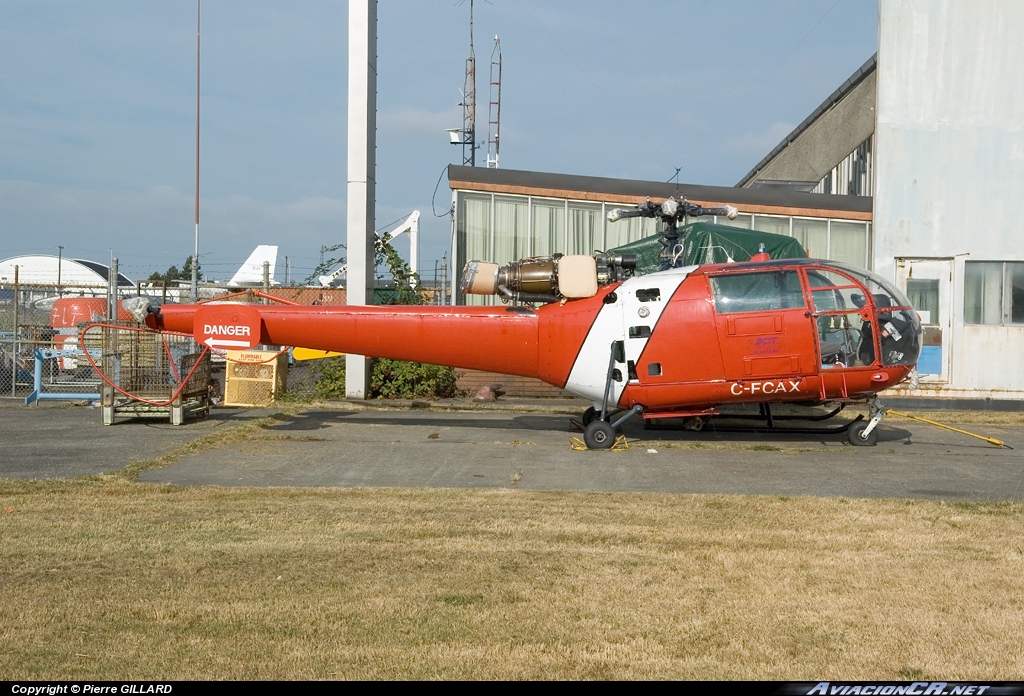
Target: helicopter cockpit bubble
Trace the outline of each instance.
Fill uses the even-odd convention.
[[[822,262],[823,265],[833,267],[842,274],[852,278],[868,292],[851,293],[849,299],[856,307],[867,308],[867,297],[871,298],[874,309],[874,316],[861,314],[864,319],[861,329],[861,347],[859,353],[861,360],[874,359],[874,333],[873,325],[877,322],[882,362],[884,366],[896,366],[915,365],[921,353],[923,329],[919,318],[906,295],[892,283],[876,273],[835,261]]]

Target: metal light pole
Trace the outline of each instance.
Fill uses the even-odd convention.
[[[195,170],[195,236],[194,253],[192,258],[190,298],[193,303],[198,300],[198,269],[199,247],[199,155],[200,133],[200,32],[201,0],[197,0],[197,68],[196,91],[196,125]]]
[[[58,261],[57,280],[57,284],[58,296],[62,296],[61,285],[61,277],[62,255],[63,246],[59,244],[58,249]]]

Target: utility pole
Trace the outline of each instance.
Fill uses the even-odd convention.
[[[197,67],[196,90],[196,129],[195,152],[195,200],[194,207],[195,237],[194,252],[192,261],[190,295],[191,302],[195,303],[198,299],[198,274],[199,252],[199,177],[200,113],[200,32],[201,0],[197,0]]]
[[[350,305],[373,304],[374,270],[375,192],[377,0],[349,0],[348,110],[347,215],[347,247],[346,302]],[[365,356],[348,354],[346,358],[346,397],[353,399],[366,399],[369,385],[369,361]]]
[[[448,263],[447,258],[447,254],[445,251],[442,255],[440,267],[441,275],[441,282],[440,305],[447,305],[447,300],[446,296],[447,290],[447,267]]]

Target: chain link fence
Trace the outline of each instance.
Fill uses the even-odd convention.
[[[90,362],[89,356],[98,368],[106,372],[105,363],[131,366],[132,372],[123,374],[130,381],[141,376],[145,368],[159,369],[161,360],[179,360],[195,350],[175,348],[176,355],[153,357],[156,348],[151,344],[142,349],[141,342],[160,343],[158,338],[139,333],[136,337],[123,339],[130,350],[126,353],[112,343],[110,337],[93,332],[83,338],[80,331],[88,324],[107,321],[113,313],[115,323],[124,327],[141,328],[119,302],[113,309],[107,285],[66,287],[49,285],[9,284],[0,286],[0,398],[21,400],[30,404],[42,399],[74,399],[95,400],[99,398],[103,381]],[[142,294],[177,302],[177,292],[161,288],[150,288]],[[203,296],[210,300],[233,291],[224,288],[204,288]],[[139,294],[139,289],[127,286],[118,288],[121,299]]]
[[[68,286],[20,284],[0,284],[0,398],[33,403],[44,398],[98,400],[105,383],[90,363],[87,353],[101,370],[126,391],[146,397],[161,395],[167,400],[170,383],[186,378],[185,374],[173,375],[174,369],[181,370],[185,356],[198,354],[191,339],[165,340],[125,331],[88,333],[82,346],[81,331],[87,324],[111,320],[122,328],[141,327],[119,303],[114,311],[107,285],[66,287]],[[285,301],[306,305],[342,305],[346,303],[345,288],[276,286],[265,291]],[[189,302],[189,288],[156,284],[118,287],[121,300],[141,294],[163,303]],[[222,388],[224,357],[213,355],[213,366],[203,366],[196,376],[212,384],[215,396]],[[382,305],[407,302],[409,291],[383,287],[375,289],[374,304]],[[199,294],[201,301],[213,301],[239,292],[239,288],[200,286]],[[434,289],[422,288],[416,291],[422,303],[431,304],[440,298]],[[243,294],[229,301],[262,301]]]
[[[0,285],[0,398],[26,399],[37,391],[37,384],[45,384],[47,391],[92,394],[98,392],[99,380],[79,349],[75,324],[76,318],[85,321],[106,316],[107,286],[75,287],[73,294],[63,288],[54,286],[18,284],[14,285]],[[70,310],[65,317],[64,306]],[[67,301],[56,302],[66,297]]]

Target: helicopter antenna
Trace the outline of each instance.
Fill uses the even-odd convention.
[[[677,196],[680,194],[679,181],[679,174],[681,170],[681,167],[675,167],[675,171],[674,175],[667,180],[666,183],[670,183],[674,181],[676,185],[676,190],[675,192]]]

